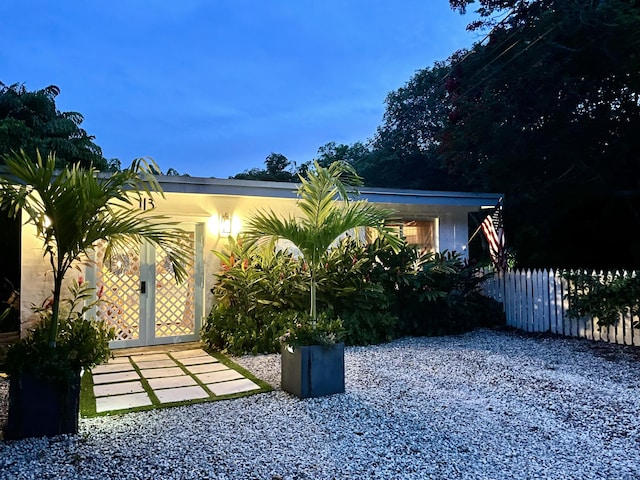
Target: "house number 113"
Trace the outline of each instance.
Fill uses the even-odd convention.
[[[146,210],[155,208],[155,203],[153,199],[154,198],[143,198],[139,200],[139,208],[146,211]]]

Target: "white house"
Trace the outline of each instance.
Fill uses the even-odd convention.
[[[177,286],[173,280],[171,268],[162,254],[149,245],[143,245],[139,252],[133,251],[114,259],[107,265],[100,260],[100,245],[97,249],[96,261],[79,266],[77,274],[96,285],[105,302],[97,313],[116,327],[118,337],[111,347],[143,346],[198,340],[202,322],[211,308],[213,298],[210,290],[215,281],[214,273],[219,270],[219,261],[212,251],[224,249],[229,234],[234,235],[242,232],[243,221],[259,208],[269,208],[282,215],[296,214],[296,184],[173,176],[162,176],[158,178],[165,193],[165,199],[157,195],[146,200],[141,206],[180,222],[182,227],[190,232],[194,248],[194,262],[187,282]],[[361,197],[371,202],[393,209],[396,213],[390,221],[409,241],[423,250],[440,251],[447,250],[465,253],[469,235],[468,214],[497,204],[501,194],[360,188]],[[25,225],[22,230],[21,251],[21,334],[25,334],[33,320],[31,305],[40,303],[51,294],[51,279],[43,256],[41,240],[36,239],[33,226]]]

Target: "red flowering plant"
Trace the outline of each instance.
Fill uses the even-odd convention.
[[[47,298],[41,305],[31,307],[41,320],[28,336],[19,340],[8,350],[5,365],[8,372],[12,375],[29,373],[63,387],[72,380],[73,374],[106,361],[110,357],[109,341],[115,339],[115,330],[107,326],[104,321],[92,318],[88,315],[102,300],[94,295],[95,289],[81,279],[74,280],[68,290],[70,296],[62,298],[59,319],[59,323],[55,348],[48,343],[53,304],[52,297]]]

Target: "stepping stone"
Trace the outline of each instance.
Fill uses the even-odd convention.
[[[93,380],[94,384],[101,384],[108,383],[123,382],[133,380],[138,380],[140,377],[136,371],[127,371],[129,372],[124,372],[101,374],[93,375]]]
[[[174,388],[178,387],[193,386],[197,385],[197,383],[191,376],[185,375],[180,376],[148,379],[148,382],[152,389],[156,390],[161,389]]]
[[[218,363],[218,360],[208,355],[205,356],[180,359],[179,358],[180,363],[186,366],[192,365],[212,363]]]
[[[245,378],[206,385],[216,396],[228,395],[238,393],[259,389],[260,387],[250,380]]]
[[[209,398],[210,396],[201,386],[190,386],[188,387],[175,388],[160,390],[155,390],[154,392],[161,403],[168,403],[185,401],[203,398]]]
[[[151,400],[146,393],[136,393],[130,394],[96,398],[96,413],[115,410],[119,410],[152,405]]]
[[[225,370],[229,368],[223,364],[219,362],[215,362],[217,363],[212,363],[195,365],[185,366],[190,373],[195,374],[212,372]]]
[[[154,361],[165,360],[169,358],[167,354],[161,353],[163,354],[143,354],[132,356],[131,357],[132,360],[137,363],[143,361]]]
[[[109,358],[108,364],[121,364],[123,363],[130,364],[130,361],[128,356],[119,356],[121,357],[117,357],[110,359]]]
[[[220,382],[237,379],[244,378],[243,375],[234,370],[228,369],[220,371],[195,375],[202,383],[207,384]]]
[[[94,397],[100,397],[114,395],[120,395],[124,394],[144,392],[144,389],[142,385],[139,381],[128,381],[130,382],[125,382],[109,384],[97,385],[94,386]]]
[[[185,350],[170,352],[170,354],[173,358],[178,359],[193,357],[207,356],[210,357],[204,350],[200,349],[192,349],[190,350]]]
[[[133,371],[134,369],[133,365],[129,362],[125,363],[119,363],[111,364],[111,363],[104,365],[98,365],[91,369],[92,374],[114,373],[118,372],[129,371]]]
[[[170,367],[176,367],[176,362],[170,359],[165,359],[167,360],[145,361],[136,362],[136,366],[141,369],[163,368]]]
[[[182,369],[176,366],[177,367],[164,368],[150,369],[140,370],[141,376],[147,379],[156,378],[177,376],[185,375]]]

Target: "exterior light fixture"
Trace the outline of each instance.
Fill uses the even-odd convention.
[[[222,235],[223,234],[227,235],[231,233],[231,225],[232,227],[231,217],[229,213],[225,213],[221,215],[220,227],[220,231]]]

